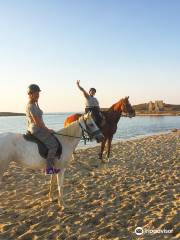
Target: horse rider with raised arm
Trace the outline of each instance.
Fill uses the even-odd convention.
[[[47,174],[51,174],[56,173],[57,170],[54,167],[55,158],[58,147],[58,143],[57,140],[53,134],[54,131],[46,126],[43,120],[43,112],[39,107],[38,103],[40,88],[37,84],[32,84],[28,87],[28,91],[29,101],[26,108],[26,115],[28,123],[28,131],[38,139],[46,146],[48,150],[47,161],[47,167],[46,172]]]
[[[85,105],[85,111],[86,113],[90,111],[91,111],[95,119],[95,121],[99,127],[102,127],[104,125],[105,121],[103,117],[101,112],[100,111],[99,103],[96,97],[95,98],[96,90],[95,88],[91,88],[89,89],[89,93],[82,87],[80,85],[80,80],[76,80],[78,81],[76,82],[79,89],[82,91],[84,96],[86,100]]]

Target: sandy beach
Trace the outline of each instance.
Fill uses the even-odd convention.
[[[49,184],[49,176],[45,176],[40,172],[24,169],[14,163],[11,164],[9,170],[5,174],[2,182],[0,186],[0,240],[15,240],[55,239],[88,240],[125,239],[129,240],[134,239],[180,239],[180,233],[178,233],[179,221],[177,212],[178,206],[178,160],[180,160],[180,131],[172,133],[150,136],[135,140],[123,141],[113,144],[111,160],[108,164],[101,164],[97,158],[99,147],[95,147],[87,149],[78,150],[65,175],[64,200],[69,207],[63,210],[59,209],[58,203],[56,199],[51,203],[48,198]],[[144,231],[161,229],[172,230],[171,233],[145,233],[139,236],[134,233],[136,227],[142,227]],[[53,195],[57,197],[57,192],[55,187]]]

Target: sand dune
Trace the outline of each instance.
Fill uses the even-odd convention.
[[[50,203],[48,198],[49,184],[49,176],[45,176],[40,172],[24,169],[12,163],[9,169],[5,174],[0,189],[0,240],[16,239],[20,240],[51,239],[69,239],[73,240],[78,239],[83,240],[128,239],[179,239],[180,235],[178,232],[178,216],[177,212],[178,206],[178,160],[180,160],[180,132],[174,132],[172,133],[147,137],[140,139],[116,143],[114,144],[110,163],[101,165],[97,159],[98,147],[82,150],[78,150],[74,160],[65,175],[65,201],[70,207],[62,211],[59,209],[57,199]],[[138,237],[134,232],[136,227],[143,227],[144,230],[162,229],[173,230],[173,233],[161,233],[154,234],[146,233]],[[57,196],[57,192],[55,189],[53,195]]]

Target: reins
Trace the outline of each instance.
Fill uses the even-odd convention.
[[[81,140],[81,137],[73,136],[59,133],[55,132],[52,134],[58,135],[70,137],[75,138],[80,138]]]
[[[69,137],[76,138],[84,140],[84,144],[86,145],[86,141],[89,141],[91,139],[88,137],[86,137],[84,133],[86,132],[87,134],[91,134],[85,129],[84,129],[80,123],[79,121],[79,126],[81,127],[82,133],[82,137],[74,136],[66,134],[64,134],[56,132],[53,134],[57,135]],[[84,118],[83,119],[84,121]]]

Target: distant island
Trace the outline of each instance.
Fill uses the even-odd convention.
[[[135,110],[137,115],[171,115],[180,115],[180,105],[168,104],[164,103],[162,100],[158,100],[154,102],[150,101],[149,103],[146,103],[135,105],[133,107]]]
[[[145,115],[152,116],[180,116],[180,105],[168,104],[164,103],[162,100],[158,100],[154,102],[150,101],[149,103],[144,103],[136,105],[133,105],[134,110],[135,109],[137,117],[138,116],[147,116]],[[107,108],[103,108],[100,110],[105,111],[107,110]]]
[[[7,112],[0,112],[0,117],[3,116],[25,116],[25,113],[21,113]]]

